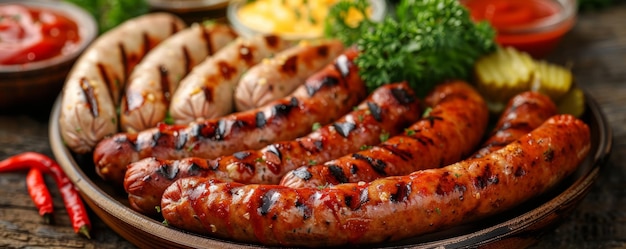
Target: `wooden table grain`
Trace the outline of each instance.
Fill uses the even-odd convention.
[[[574,212],[554,230],[548,232],[533,248],[626,248],[626,173],[626,4],[621,3],[616,6],[599,11],[581,13],[574,29],[568,33],[555,52],[549,56],[548,60],[572,67],[577,84],[592,95],[596,100],[607,117],[614,134],[613,152],[590,191]],[[91,213],[91,217],[93,224],[92,239],[86,239],[74,234],[58,191],[51,187],[55,210],[54,224],[46,225],[38,214],[30,199],[26,190],[25,177],[26,172],[14,172],[0,175],[0,248],[134,248],[134,246],[108,228],[98,217]],[[48,140],[48,118],[52,103],[44,102],[22,109],[0,110],[0,159],[25,151],[36,151],[52,156]],[[49,186],[55,186],[52,178],[47,177],[46,181]]]

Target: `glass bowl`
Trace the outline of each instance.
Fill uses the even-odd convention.
[[[575,25],[577,13],[577,0],[526,0],[522,1],[516,0],[460,0],[462,4],[468,8],[474,20],[479,21],[485,20],[491,23],[497,32],[496,41],[502,46],[511,46],[521,51],[527,52],[537,59],[545,56],[551,52],[558,44],[562,37]]]

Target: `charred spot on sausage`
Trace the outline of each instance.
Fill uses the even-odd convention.
[[[180,131],[175,135],[175,149],[178,150],[184,149],[186,144],[188,140],[188,135],[186,132]]]
[[[274,35],[267,35],[269,36],[265,36],[265,41],[268,46],[268,47],[272,47],[274,48],[278,46],[279,44],[280,38],[278,36]]]
[[[169,164],[164,164],[158,168],[156,172],[160,175],[164,177],[169,180],[171,180],[175,178],[179,171],[179,168],[171,165]]]
[[[354,130],[356,128],[356,124],[351,122],[345,122],[341,123],[334,123],[333,126],[339,134],[345,138],[347,138],[350,134],[350,132]]]
[[[255,120],[256,126],[257,128],[261,128],[264,127],[267,121],[263,112],[257,112],[255,116]]]
[[[201,167],[197,164],[194,162],[192,162],[189,167],[188,170],[189,173],[195,175],[198,173],[200,173],[202,171],[202,167]]]
[[[350,73],[350,62],[346,55],[341,55],[339,56],[338,56],[334,64],[334,66],[340,73],[340,74],[342,78],[346,78]]]
[[[227,63],[228,62],[222,61],[218,61],[217,64],[219,71],[225,80],[226,79],[230,79],[234,77],[237,71],[238,70]]]
[[[278,117],[282,116],[286,116],[290,113],[293,108],[293,107],[297,107],[299,104],[298,99],[294,97],[293,96],[288,104],[278,104],[274,106],[273,107],[272,109],[274,116]]]
[[[85,96],[85,98],[87,102],[88,107],[93,117],[98,117],[99,115],[99,110],[98,103],[95,97],[94,89],[86,78],[82,78],[80,82],[82,91]]]
[[[320,84],[316,86],[311,86],[314,84],[306,84],[306,88],[307,92],[310,97],[314,96],[319,90],[325,87],[329,87],[333,86],[338,85],[340,81],[335,77],[329,76],[325,76],[327,77],[322,78]]]
[[[226,121],[223,120],[223,119],[219,119],[221,120],[218,120],[217,129],[215,130],[214,139],[217,140],[221,140],[224,138],[226,131]]]
[[[260,215],[267,215],[272,207],[273,207],[279,194],[274,190],[270,189],[262,195],[261,200],[261,204],[259,208],[258,209]]]
[[[251,152],[247,151],[238,151],[240,152],[236,152],[232,155],[239,160],[243,160],[251,155]]]
[[[310,207],[299,201],[296,201],[295,206],[302,214],[303,219],[305,220],[311,217],[312,213],[312,211]]]
[[[157,131],[153,133],[151,137],[152,138],[151,141],[151,145],[149,146],[154,147],[158,145],[158,142],[161,136],[162,136],[162,132],[161,131]],[[137,149],[139,149],[138,147]]]
[[[407,200],[411,192],[411,185],[403,182],[396,184],[396,192],[390,195],[390,200],[395,203],[399,202],[403,202]]]
[[[554,150],[552,148],[548,148],[547,150],[543,152],[544,161],[549,162],[551,162],[554,158]]]
[[[351,165],[350,166],[350,172],[352,175],[357,174],[357,173],[359,170],[357,166],[353,164]]]
[[[356,153],[355,153],[351,156],[355,159],[367,162],[370,167],[381,176],[386,176],[387,174],[385,170],[387,166],[385,162],[384,161],[380,159],[376,159],[369,157]]]
[[[290,75],[294,75],[297,71],[297,63],[298,57],[299,56],[295,55],[288,58],[288,59],[284,61],[280,68],[281,71],[286,74]]]
[[[282,160],[282,155],[281,153],[276,146],[272,144],[267,147],[267,150],[272,153],[278,157],[281,162]]]
[[[245,45],[241,45],[239,49],[239,56],[241,60],[246,62],[249,65],[251,65],[253,61],[253,57],[252,48]]]
[[[301,167],[293,171],[294,176],[295,176],[303,180],[307,181],[311,179],[312,178],[312,174],[307,170],[309,168],[305,167]]]
[[[171,82],[169,80],[169,76],[168,78],[169,73],[168,69],[164,66],[159,64],[158,68],[159,74],[160,79],[161,91],[164,97],[162,101],[166,104],[168,104],[171,96],[170,90],[171,86]]]
[[[405,161],[408,161],[413,159],[413,154],[408,151],[399,149],[398,147],[394,145],[390,145],[385,143],[382,143],[377,146],[387,151]]]
[[[213,89],[209,87],[203,86],[202,85],[201,89],[205,97],[205,100],[208,102],[213,102]]]
[[[337,182],[342,183],[347,183],[348,181],[348,179],[344,173],[341,167],[332,164],[327,167],[332,176]]]
[[[382,122],[382,110],[378,104],[371,102],[367,102],[368,110],[369,108],[370,112],[376,121],[381,122]]]
[[[202,38],[206,44],[207,45],[206,50],[207,48],[207,54],[210,56],[214,54],[215,53],[212,41],[211,34],[209,31],[203,28],[201,29],[202,33]]]
[[[414,95],[407,92],[406,89],[402,88],[395,88],[391,89],[392,96],[400,103],[403,104],[408,104],[413,102],[416,100]]]
[[[183,46],[182,48],[183,52],[185,69],[185,75],[187,74],[193,69],[194,65],[193,66],[191,62],[191,58],[188,47],[187,46]]]
[[[317,140],[313,142],[316,148],[320,151],[323,149],[324,145],[323,141],[319,140]]]

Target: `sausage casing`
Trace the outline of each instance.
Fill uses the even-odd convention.
[[[258,63],[263,59],[281,51],[290,46],[292,43],[274,35],[258,35],[247,39],[239,38],[199,64],[185,77],[181,80],[179,86],[173,94],[171,103],[169,108],[170,114],[176,124],[187,124],[194,121],[220,117],[233,112],[234,108],[233,95],[241,75],[247,70]]]
[[[118,120],[116,108],[120,99],[121,91],[124,87],[128,75],[148,51],[164,40],[185,27],[185,23],[179,18],[173,15],[165,13],[153,13],[131,19],[103,34],[94,41],[77,60],[69,73],[63,88],[59,120],[60,132],[65,144],[73,151],[80,154],[90,153],[96,143],[106,136],[114,134],[118,131]]]
[[[234,182],[220,183],[213,179],[193,177],[179,180],[163,192],[162,213],[169,225],[189,231],[237,241],[274,246],[299,246],[314,247],[380,243],[410,238],[500,213],[523,203],[552,188],[577,169],[578,165],[586,158],[590,148],[590,134],[588,126],[583,122],[570,115],[558,115],[549,119],[537,129],[503,148],[480,158],[465,160],[442,168],[417,171],[408,175],[383,178],[367,183],[351,183],[332,186],[324,189],[310,188],[292,188],[274,185],[246,185]]]
[[[221,118],[206,120],[185,125],[167,125],[161,124],[157,127],[137,133],[119,133],[102,140],[96,147],[93,154],[96,171],[103,179],[112,181],[122,186],[125,173],[128,164],[147,157],[156,157],[166,159],[179,159],[187,157],[215,158],[248,149],[259,149],[277,141],[294,139],[310,133],[314,123],[326,124],[347,113],[366,97],[366,88],[358,74],[358,70],[353,61],[358,54],[357,49],[350,49],[341,55],[332,63],[312,76],[290,96],[275,101],[264,107],[243,112],[234,113]]]
[[[229,181],[249,183],[277,184],[285,173],[302,165],[327,161],[358,150],[362,147],[380,143],[382,137],[399,133],[407,126],[418,120],[421,115],[421,105],[407,83],[398,83],[383,86],[374,91],[371,95],[351,112],[330,124],[324,126],[303,137],[288,141],[282,141],[271,144],[259,150],[247,150],[214,159],[207,159],[195,157],[176,160],[167,160],[151,157],[129,164],[124,181],[124,187],[129,197],[129,204],[135,210],[148,215],[158,216],[155,207],[160,205],[161,197],[164,190],[177,179],[192,176],[210,176]]]
[[[234,40],[238,35],[227,25],[215,23],[194,24],[190,27],[180,31],[164,41],[151,50],[135,68],[130,76],[121,102],[120,115],[120,123],[122,131],[129,132],[135,132],[154,127],[159,122],[163,122],[166,117],[171,97],[177,88],[180,80],[185,76],[198,64]]]
[[[243,75],[236,88],[234,94],[235,106],[237,111],[242,111],[259,107],[264,105],[274,100],[288,95],[304,82],[306,78],[326,65],[339,55],[344,49],[342,42],[338,40],[323,39],[316,41],[304,41],[295,46],[288,48],[254,66]]]
[[[333,184],[364,181],[368,182],[381,177],[397,175],[404,175],[420,169],[441,167],[458,161],[470,155],[481,141],[485,132],[489,118],[489,112],[485,101],[475,89],[467,83],[462,81],[453,81],[438,85],[426,98],[424,102],[433,107],[424,118],[405,129],[404,133],[392,137],[380,144],[367,149],[332,160],[323,164],[303,166],[286,174],[279,184],[291,187],[317,187]]]

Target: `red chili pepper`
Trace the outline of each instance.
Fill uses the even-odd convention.
[[[45,183],[44,179],[43,174],[39,169],[35,168],[31,168],[28,173],[26,177],[26,182],[28,191],[31,198],[36,207],[38,208],[40,216],[44,217],[44,221],[47,225],[52,223],[53,203],[51,195]]]
[[[84,204],[71,180],[67,177],[59,165],[54,160],[43,154],[32,152],[25,152],[10,157],[0,161],[0,173],[15,171],[33,168],[38,169],[47,174],[51,174],[54,178],[60,191],[66,208],[72,222],[75,233],[80,234],[90,239],[90,234],[91,224]]]

